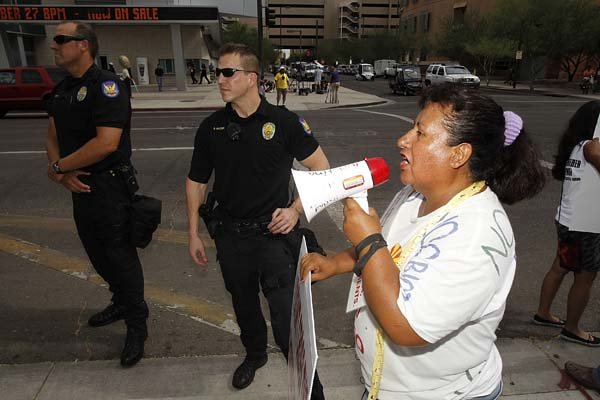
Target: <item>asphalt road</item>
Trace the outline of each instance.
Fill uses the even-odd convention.
[[[0,278],[3,287],[0,293],[0,363],[18,363],[61,360],[117,359],[122,345],[124,326],[120,323],[101,328],[89,328],[85,322],[91,313],[103,308],[110,296],[87,262],[71,221],[70,194],[45,178],[44,133],[47,119],[41,118],[6,118],[0,120]],[[147,357],[241,353],[228,295],[224,288],[212,245],[208,249],[211,261],[206,269],[194,266],[187,254],[184,180],[188,170],[195,129],[208,112],[135,112],[132,125],[133,161],[138,170],[142,193],[163,199],[163,222],[154,244],[140,252],[145,271],[147,292],[151,308],[150,335],[147,346]],[[417,97],[392,96],[383,80],[360,82],[344,79],[343,85],[391,99],[393,103],[378,107],[313,111],[303,113],[334,167],[367,157],[382,156],[391,167],[391,181],[369,192],[369,202],[381,213],[399,187],[395,139],[409,128],[411,119],[417,115]],[[553,221],[561,186],[550,178],[544,191],[535,198],[507,208],[517,239],[518,269],[499,336],[522,337],[548,337],[559,332],[531,325],[530,319],[536,309],[541,281],[553,258],[556,242]],[[539,148],[544,165],[550,166],[557,140],[568,119],[584,100],[543,96],[509,95],[489,91],[503,107],[519,113]],[[344,313],[350,277],[346,275],[313,285],[313,294],[319,347],[353,346],[352,316]],[[334,253],[347,245],[340,231],[341,207],[332,207],[313,220],[311,226],[326,249]],[[600,297],[594,292],[583,320],[583,327],[599,332]],[[558,292],[556,312],[564,317],[566,290]]]

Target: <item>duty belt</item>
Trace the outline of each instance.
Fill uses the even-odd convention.
[[[228,228],[233,232],[241,236],[263,235],[267,235],[271,234],[268,228],[270,221],[256,222],[248,221],[244,221],[236,222],[232,221],[228,224]]]

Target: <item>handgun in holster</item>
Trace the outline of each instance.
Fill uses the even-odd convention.
[[[206,202],[202,204],[199,209],[199,214],[204,222],[210,237],[214,239],[218,228],[220,227],[222,223],[220,219],[216,218],[215,208],[216,198],[211,191],[207,196]]]

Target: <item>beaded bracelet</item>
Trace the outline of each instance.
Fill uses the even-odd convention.
[[[358,243],[355,247],[355,259],[358,260],[361,252],[368,246],[376,242],[385,242],[385,240],[381,234],[382,233],[375,233],[366,237]]]
[[[365,255],[360,258],[356,263],[353,269],[353,271],[356,275],[360,277],[364,268],[370,259],[375,253],[377,251],[382,248],[387,247],[387,244],[384,239],[383,241],[378,241],[371,244],[371,246]]]

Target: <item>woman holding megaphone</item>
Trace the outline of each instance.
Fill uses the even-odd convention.
[[[515,241],[510,222],[500,202],[510,204],[535,195],[542,189],[545,178],[536,153],[519,116],[503,109],[488,97],[456,87],[434,86],[425,92],[420,102],[421,110],[412,128],[397,140],[400,156],[401,181],[406,186],[399,191],[380,220],[373,208],[367,215],[353,199],[347,199],[344,214],[344,233],[355,247],[328,258],[313,253],[303,257],[301,269],[304,278],[312,271],[312,281],[322,280],[341,273],[355,272],[349,309],[356,309],[355,328],[356,351],[361,363],[366,389],[362,399],[436,399],[497,399],[502,391],[502,362],[495,344],[495,332],[502,318],[515,271]]]

